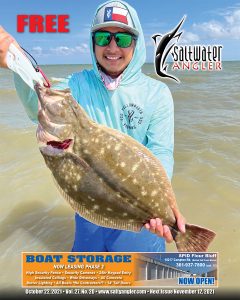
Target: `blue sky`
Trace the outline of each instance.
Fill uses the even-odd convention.
[[[0,23],[10,34],[14,36],[21,45],[33,54],[40,64],[84,64],[91,63],[90,55],[88,46],[90,25],[97,6],[105,1],[93,0],[43,0],[39,1],[29,0],[1,0],[1,14]],[[174,28],[184,15],[188,15],[182,27],[184,32],[181,38],[181,42],[187,44],[202,44],[207,45],[212,44],[223,45],[222,56],[223,60],[240,60],[240,1],[222,0],[195,1],[191,0],[173,0],[169,1],[153,0],[131,0],[126,1],[133,6],[137,11],[143,28],[147,49],[147,62],[153,62],[154,58],[154,45],[151,36],[155,33],[165,33]],[[17,33],[17,15],[21,14],[38,14],[42,15],[51,14],[59,15],[66,14],[70,15],[69,22],[70,33],[29,33],[27,28],[24,33]]]

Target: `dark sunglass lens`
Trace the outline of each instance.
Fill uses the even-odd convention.
[[[109,44],[110,38],[110,34],[107,32],[95,32],[94,37],[94,38],[96,45],[101,46],[105,46]]]
[[[96,45],[104,47],[105,46],[109,45],[111,41],[111,37],[114,36],[117,46],[121,48],[126,48],[130,47],[132,43],[133,37],[131,34],[127,33],[117,33],[103,32],[99,31],[94,33],[94,40]]]
[[[117,33],[116,36],[116,42],[119,47],[124,48],[130,47],[132,43],[132,35],[124,33]]]

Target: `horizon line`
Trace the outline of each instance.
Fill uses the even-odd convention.
[[[47,65],[92,65],[92,63],[49,63],[45,64],[38,64],[42,66]],[[222,60],[222,63],[227,62],[240,62],[240,58],[239,60]],[[142,65],[149,64],[154,64],[154,62],[146,62]],[[171,64],[173,62],[167,62]]]

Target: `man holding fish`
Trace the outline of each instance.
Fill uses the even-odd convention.
[[[65,82],[53,88],[59,89],[70,88],[72,96],[79,102],[91,119],[98,123],[117,129],[129,135],[147,147],[161,162],[170,180],[173,170],[174,126],[174,117],[172,96],[167,86],[161,82],[150,78],[141,73],[141,68],[145,61],[146,53],[144,38],[142,30],[136,11],[124,1],[108,1],[97,8],[92,25],[90,39],[90,48],[92,59],[93,69],[75,73],[69,76]],[[76,222],[75,239],[72,251],[100,251],[165,252],[165,240],[172,243],[173,237],[168,226],[163,224],[160,218],[151,219],[143,227],[140,233],[103,227],[90,222],[77,214],[75,218]],[[36,92],[30,89],[18,75],[14,73],[14,79],[17,92],[31,120],[38,122],[38,100]],[[0,66],[6,68],[6,54],[10,44],[14,43],[19,47],[17,43],[4,29],[0,27]],[[185,233],[185,220],[176,206],[173,211],[177,221],[178,230]],[[122,164],[124,164],[124,157],[121,156]]]

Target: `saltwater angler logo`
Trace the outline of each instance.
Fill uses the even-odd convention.
[[[171,54],[173,63],[171,67],[172,71],[179,70],[207,71],[222,71],[222,66],[221,53],[223,46],[221,45],[176,45],[182,35],[184,31],[179,31],[187,16],[184,16],[175,28],[171,31],[163,35],[161,34],[154,34],[152,37],[156,46],[155,61],[155,69],[158,76],[169,78],[180,83],[180,81],[177,77],[172,74],[166,73],[170,65],[165,62],[170,54]],[[158,43],[157,41],[158,37],[162,37]]]

